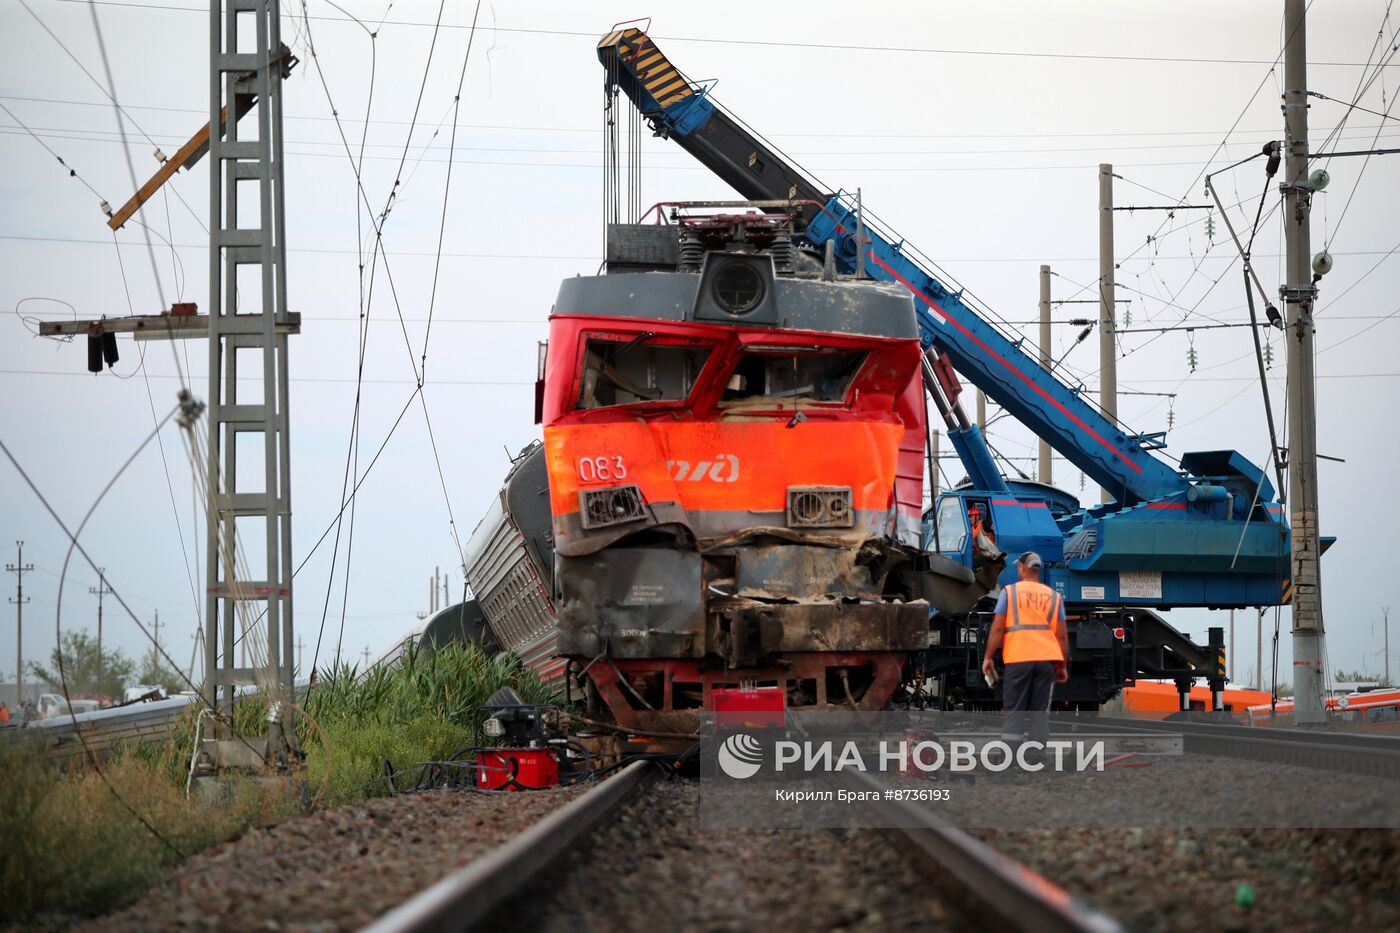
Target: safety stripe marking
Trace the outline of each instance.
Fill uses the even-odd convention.
[[[679,77],[673,68],[666,68],[658,77],[652,78],[648,75],[648,79],[645,83],[646,88],[654,93],[663,86],[676,81]]]
[[[1083,431],[1107,449],[1137,474],[1143,474],[1143,468],[1130,460],[1125,454],[1097,433],[1024,373],[970,332],[967,328],[881,259],[874,251],[870,249],[869,254],[872,260],[970,339],[988,355],[999,362],[1017,376],[1030,388]]]
[[[664,95],[669,95],[673,92],[686,85],[685,78],[679,78],[671,84],[652,92],[654,97],[660,98]]]

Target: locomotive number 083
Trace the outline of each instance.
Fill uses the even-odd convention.
[[[580,479],[585,482],[608,481],[626,479],[628,472],[622,455],[605,455],[592,457],[583,457],[578,460],[578,467]]]

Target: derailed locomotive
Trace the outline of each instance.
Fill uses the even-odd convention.
[[[546,610],[555,618],[553,653],[565,659],[564,688],[627,727],[688,732],[721,688],[773,687],[790,708],[834,706],[871,710],[885,707],[929,644],[929,604],[918,596],[929,558],[919,552],[926,424],[917,326],[910,295],[897,287],[839,276],[792,246],[794,214],[676,215],[674,225],[614,225],[609,229],[607,274],[565,280],[553,309],[536,402],[545,440],[511,475],[528,475],[539,457],[546,467],[553,555],[531,539],[537,531],[488,516],[468,546],[468,575],[494,629],[522,594],[491,582],[504,576],[500,542],[508,539],[535,569],[522,578],[541,624]],[[524,626],[531,654],[539,654],[540,624]]]

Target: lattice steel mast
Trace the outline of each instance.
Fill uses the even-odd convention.
[[[288,373],[282,113],[282,82],[294,61],[280,40],[280,12],[275,0],[210,0],[210,136],[209,368],[207,469],[210,495],[205,626],[206,698],[222,712],[231,712],[237,687],[256,684],[271,692],[267,759],[296,746],[289,711],[279,704],[294,697]],[[261,442],[263,481],[260,488],[241,488],[237,454],[250,438]],[[240,637],[265,640],[266,668],[235,666],[235,646]],[[248,742],[215,741],[209,748],[217,764],[234,764],[247,755]],[[251,545],[260,538],[263,561],[255,559],[259,549],[250,547],[252,579],[239,579],[234,571],[239,537]],[[239,398],[239,370],[261,374],[261,391],[257,400]],[[222,120],[221,115],[242,113],[256,103],[255,136],[243,137],[238,119]],[[239,602],[256,609],[253,626],[239,625]],[[239,51],[242,46],[250,36],[252,51]]]

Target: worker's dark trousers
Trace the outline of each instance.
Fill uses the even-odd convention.
[[[1048,739],[1049,725],[1049,709],[1055,678],[1055,666],[1050,660],[1006,664],[1003,673],[1003,702],[1005,714],[1002,736],[1007,742],[1018,743],[1029,734],[1029,739],[1044,745]]]

